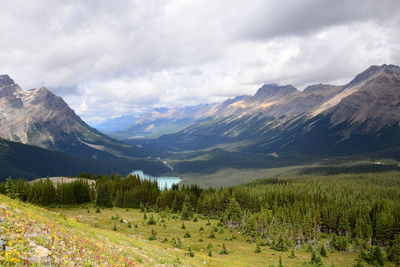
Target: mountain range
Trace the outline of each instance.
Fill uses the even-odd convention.
[[[282,86],[271,84],[264,85],[252,96],[241,96],[219,103],[207,106],[189,126],[178,132],[164,135],[156,139],[129,142],[156,147],[161,147],[172,152],[199,150],[215,148],[222,148],[226,151],[255,153],[280,155],[286,153],[294,153],[324,155],[353,155],[361,153],[373,153],[387,151],[391,157],[399,158],[400,142],[400,67],[393,65],[384,65],[380,66],[372,66],[358,75],[347,84],[338,86],[322,84],[312,85],[300,91],[290,85]]]
[[[137,116],[123,116],[104,123],[96,130],[85,123],[62,99],[45,88],[24,91],[7,75],[0,75],[0,160],[7,166],[8,173],[29,173],[36,176],[46,173],[23,168],[22,164],[14,165],[25,151],[30,151],[31,159],[40,160],[33,155],[40,154],[42,158],[53,159],[59,166],[64,157],[70,165],[84,158],[91,171],[102,170],[127,172],[129,168],[122,164],[130,164],[141,170],[140,162],[149,170],[153,166],[156,173],[166,173],[172,169],[179,173],[202,171],[211,172],[223,167],[242,168],[265,168],[305,163],[321,157],[365,155],[400,160],[400,68],[396,65],[385,65],[371,66],[345,85],[314,84],[301,91],[290,85],[265,84],[252,95],[242,95],[217,103],[171,108],[158,108]],[[99,132],[107,127],[108,136]],[[158,159],[168,160],[168,166]],[[113,168],[111,161],[120,167]],[[84,171],[84,167],[76,169]],[[32,166],[37,163],[30,161]]]

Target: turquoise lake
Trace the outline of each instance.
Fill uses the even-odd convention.
[[[166,186],[168,189],[172,187],[173,184],[178,184],[181,180],[181,178],[179,177],[154,177],[150,175],[144,173],[143,171],[139,170],[134,170],[136,171],[132,171],[130,174],[139,176],[141,179],[156,180],[160,189],[164,189]]]

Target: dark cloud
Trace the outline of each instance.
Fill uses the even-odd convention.
[[[375,21],[381,23],[389,22],[393,17],[399,17],[400,1],[394,0],[384,0],[380,1],[372,0],[346,0],[342,1],[320,0],[305,0],[301,1],[295,0],[288,0],[286,1],[261,1],[257,7],[251,10],[249,16],[251,18],[244,23],[242,35],[252,38],[261,39],[265,39],[287,35],[294,35],[299,36],[311,33],[329,27],[367,21]]]

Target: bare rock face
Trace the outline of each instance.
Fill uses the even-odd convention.
[[[331,123],[335,125],[344,122],[363,125],[363,132],[374,132],[386,127],[390,127],[399,123],[400,119],[400,67],[392,65],[384,65],[380,66],[373,66],[364,72],[357,76],[354,80],[349,83],[344,92],[351,91],[351,93],[344,98],[327,112],[331,117]]]
[[[81,130],[87,126],[84,123],[68,106],[61,98],[55,95],[45,88],[27,91],[22,90],[15,82],[6,75],[2,75],[0,79],[0,137],[13,141],[39,146],[45,148],[56,148],[59,140],[63,134],[72,135],[79,135]]]
[[[23,90],[7,75],[0,75],[0,138],[22,143],[60,151],[75,155],[87,157],[94,157],[102,153],[107,150],[106,154],[114,158],[119,152],[110,147],[117,147],[122,145],[120,143],[105,136],[89,126],[83,121],[75,113],[64,101],[61,97],[55,95],[44,87],[27,91]]]

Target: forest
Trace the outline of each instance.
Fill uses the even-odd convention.
[[[330,249],[342,252],[358,252],[355,266],[366,264],[382,266],[388,262],[400,267],[400,172],[391,172],[327,175],[302,175],[283,178],[263,179],[247,184],[233,187],[204,189],[196,185],[176,185],[169,189],[160,189],[156,181],[143,180],[136,176],[121,177],[118,173],[113,175],[79,174],[80,179],[69,183],[53,184],[48,178],[29,183],[22,179],[17,180],[7,179],[5,183],[0,183],[0,193],[31,203],[47,207],[75,205],[90,203],[101,213],[101,209],[115,207],[140,209],[143,213],[150,212],[167,212],[179,217],[183,222],[197,217],[217,219],[220,225],[227,228],[240,230],[249,243],[256,244],[258,248],[266,245],[277,251],[288,251],[304,247],[309,248],[313,253],[313,263],[318,266],[324,256],[325,245],[320,247],[321,240],[329,240],[328,245]],[[88,183],[94,179],[97,183]],[[319,251],[313,251],[317,246]],[[211,231],[208,235],[216,234]]]

